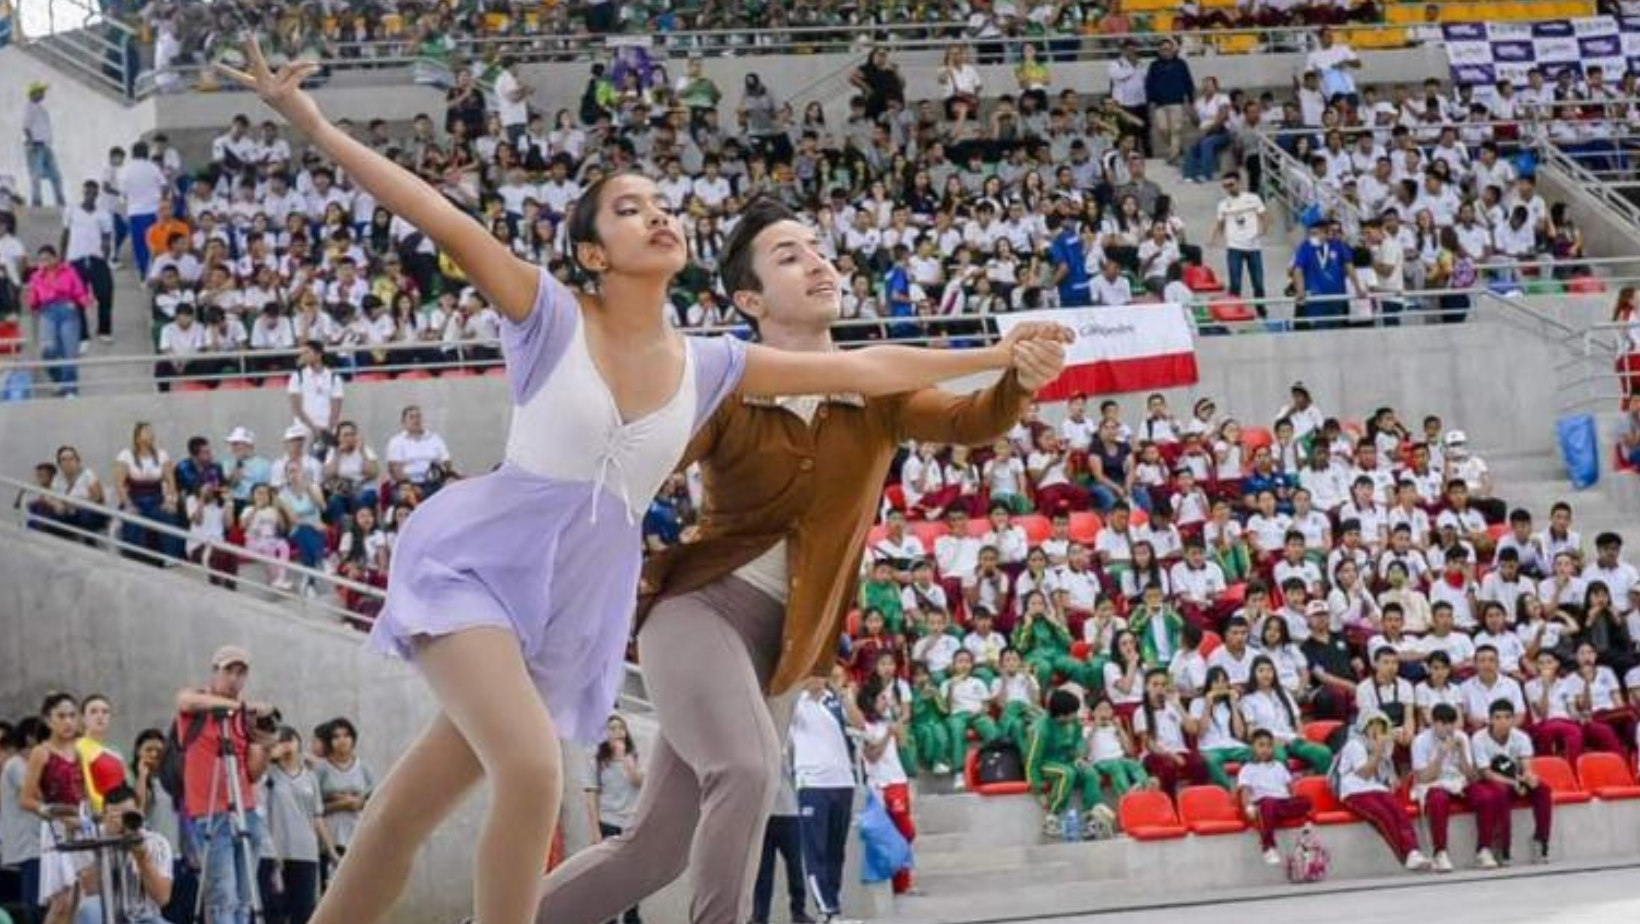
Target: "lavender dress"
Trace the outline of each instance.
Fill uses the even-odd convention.
[[[522,323],[503,322],[502,341],[514,406],[504,464],[494,473],[453,483],[420,506],[404,527],[396,546],[386,603],[370,635],[371,648],[411,659],[413,638],[441,636],[476,626],[506,627],[517,634],[530,674],[563,734],[585,744],[600,741],[620,683],[641,562],[641,518],[694,432],[739,382],[745,366],[744,344],[730,337],[687,338],[683,376],[671,400],[648,415],[625,423],[587,348],[581,312],[570,290],[543,271],[535,308]]]

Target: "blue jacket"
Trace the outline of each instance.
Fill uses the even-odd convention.
[[[1159,58],[1151,62],[1146,72],[1145,87],[1148,102],[1155,106],[1180,105],[1190,103],[1194,97],[1194,83],[1188,63],[1181,57],[1169,59]]]

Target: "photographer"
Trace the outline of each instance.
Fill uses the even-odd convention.
[[[277,730],[274,710],[268,704],[244,701],[243,695],[250,668],[250,657],[242,647],[227,645],[218,649],[211,660],[211,679],[205,688],[185,688],[177,693],[178,737],[184,747],[184,814],[192,820],[196,847],[204,867],[202,881],[210,920],[218,924],[250,924],[251,881],[242,877],[235,844],[229,785],[238,785],[252,845],[262,843],[261,818],[254,812],[257,791],[252,781],[263,776],[268,764],[267,748]],[[229,745],[238,759],[238,780],[228,780],[222,737],[224,726],[230,738]],[[254,856],[250,864],[252,877],[256,866]]]
[[[136,792],[123,784],[105,794],[101,831],[108,837],[128,836],[131,840],[123,859],[122,894],[118,905],[125,910],[124,924],[168,924],[160,911],[171,899],[173,854],[171,846],[163,835],[145,828],[143,815],[138,806]],[[75,917],[76,924],[96,924],[101,921],[103,896],[97,893],[101,886],[94,867],[84,875],[83,886],[87,897],[82,900]]]

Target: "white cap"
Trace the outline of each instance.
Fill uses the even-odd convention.
[[[1467,445],[1467,436],[1464,431],[1455,429],[1449,432],[1445,437],[1445,443],[1448,447],[1463,445]]]
[[[300,423],[294,423],[284,430],[283,438],[286,441],[305,439],[310,435],[308,428]]]
[[[254,445],[255,441],[255,436],[254,432],[243,426],[235,426],[226,438],[226,442],[230,444],[241,443]]]

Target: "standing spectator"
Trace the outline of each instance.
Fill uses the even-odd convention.
[[[86,780],[75,744],[79,736],[80,713],[72,695],[58,691],[45,697],[40,713],[48,732],[30,754],[18,802],[23,810],[37,819],[40,854],[37,905],[47,907],[44,924],[68,924],[74,913],[76,878],[85,865],[75,854],[58,851],[55,847],[69,836],[69,830],[86,799]]]
[[[839,692],[831,679],[811,678],[806,681],[794,707],[790,730],[803,845],[804,866],[810,891],[815,898],[823,917],[836,918],[841,912],[842,872],[854,797],[854,749]]]
[[[742,128],[756,151],[772,163],[790,161],[791,144],[780,123],[780,103],[756,73],[750,73],[745,76],[743,96],[737,114]]]
[[[944,103],[946,119],[956,119],[957,106],[963,106],[971,119],[978,116],[980,96],[983,91],[983,79],[977,68],[967,60],[967,51],[964,45],[952,45],[946,50],[942,64],[937,73],[937,80]]]
[[[115,460],[114,479],[120,510],[166,525],[176,526],[179,522],[181,506],[173,462],[165,450],[157,446],[153,426],[144,420],[134,424],[130,447],[120,450]],[[127,545],[143,548],[159,553],[168,561],[180,559],[183,553],[183,541],[180,536],[152,529],[142,524],[128,521],[121,526],[121,541]]]
[[[1352,72],[1361,68],[1361,59],[1348,44],[1337,41],[1335,32],[1329,27],[1322,27],[1318,36],[1320,47],[1310,52],[1306,58],[1304,67],[1306,73],[1313,72],[1319,74],[1322,93],[1329,104],[1341,99],[1347,102],[1351,110],[1359,108],[1360,99]]]
[[[879,795],[889,816],[908,843],[915,840],[915,829],[912,814],[910,781],[900,757],[899,744],[907,739],[907,715],[898,711],[893,683],[885,685],[880,677],[873,676],[859,695],[857,703],[849,704],[851,722],[863,728],[862,744],[866,781]],[[912,888],[912,872],[909,864],[894,873],[891,889],[895,895],[911,894]]]
[[[11,755],[0,767],[0,868],[16,871],[20,886],[19,898],[24,910],[23,924],[33,924],[37,919],[39,905],[41,826],[39,817],[27,811],[22,804],[23,787],[33,752],[50,734],[44,721],[37,716],[27,716],[9,731],[5,745]]]
[[[684,74],[676,80],[673,90],[677,100],[689,110],[692,128],[698,128],[705,124],[708,112],[715,113],[722,96],[721,91],[713,80],[705,74],[703,61],[697,54],[690,57]]]
[[[1291,287],[1301,297],[1295,312],[1295,326],[1322,328],[1334,327],[1345,316],[1347,309],[1347,277],[1351,268],[1351,251],[1342,239],[1342,226],[1339,222],[1322,220],[1311,225],[1306,238],[1295,251],[1290,268]]]
[[[7,318],[22,311],[24,282],[27,275],[28,261],[26,248],[16,234],[16,215],[0,208],[0,318]]]
[[[496,53],[492,63],[494,107],[499,116],[506,140],[518,149],[527,128],[528,120],[528,98],[534,88],[520,82],[513,72],[511,62]]]
[[[82,201],[78,206],[64,209],[64,229],[61,242],[63,255],[89,287],[97,303],[97,337],[103,343],[112,343],[112,318],[114,283],[108,260],[111,254],[115,226],[113,218],[101,204],[100,186],[95,180],[84,183]],[[80,314],[81,340],[89,338],[91,329],[82,307]]]
[[[26,159],[31,188],[30,204],[35,208],[42,208],[41,182],[50,183],[58,208],[67,208],[68,202],[64,195],[60,172],[52,146],[53,132],[50,114],[43,104],[48,89],[45,83],[37,81],[29,84],[27,91],[28,101],[25,105],[23,115],[23,130]]]
[[[46,244],[38,249],[36,264],[28,281],[27,302],[32,312],[35,339],[41,341],[41,359],[57,363],[49,367],[48,373],[62,396],[69,397],[78,395],[78,372],[75,360],[82,351],[82,316],[92,300],[91,293],[72,266],[60,260],[57,249]]]
[[[430,495],[452,474],[450,453],[441,437],[424,427],[422,409],[418,406],[412,405],[405,408],[401,415],[402,430],[388,441],[386,455],[390,478],[396,485],[411,484],[422,490],[423,495]]]
[[[753,896],[752,924],[768,924],[773,891],[774,867],[777,853],[783,862],[791,924],[813,924],[813,920],[805,911],[806,893],[803,869],[799,809],[791,775],[789,748],[786,760],[782,762],[778,792],[765,829],[761,860],[756,877]]]
[[[890,102],[904,103],[905,80],[894,63],[889,60],[887,48],[872,48],[866,61],[851,73],[849,79],[850,84],[861,91],[864,103],[864,115],[869,120],[876,121],[887,111]]]
[[[1249,278],[1253,297],[1258,303],[1255,309],[1261,318],[1266,316],[1264,273],[1262,254],[1263,239],[1266,229],[1266,206],[1258,193],[1242,189],[1240,172],[1225,173],[1222,182],[1224,196],[1216,206],[1216,218],[1211,240],[1216,242],[1222,239],[1225,245],[1229,288],[1232,295],[1241,297],[1244,269]]]
[[[484,134],[485,120],[485,106],[483,93],[469,68],[464,66],[456,69],[454,83],[446,93],[445,110],[445,130],[458,144],[470,143]]]
[[[186,744],[184,755],[184,813],[191,819],[205,853],[203,890],[210,920],[218,924],[251,924],[250,899],[252,883],[242,878],[227,786],[239,785],[251,844],[262,843],[262,815],[256,811],[257,788],[253,781],[262,777],[268,767],[265,745],[251,720],[272,715],[272,707],[264,703],[244,701],[244,693],[251,665],[249,653],[237,646],[225,645],[212,654],[210,679],[205,686],[181,689],[176,696],[178,739]],[[230,739],[226,744],[238,757],[239,780],[227,780],[222,758],[224,730]]]
[[[1621,392],[1626,397],[1640,395],[1640,304],[1637,300],[1637,290],[1633,285],[1620,288],[1610,323],[1620,326],[1618,330],[1617,367]]]
[[[1082,237],[1075,223],[1068,220],[1058,212],[1054,212],[1046,219],[1046,227],[1054,236],[1049,249],[1053,268],[1052,281],[1058,291],[1060,306],[1066,308],[1084,307],[1092,304],[1091,281],[1087,268],[1088,256]]]
[[[160,166],[150,159],[150,149],[147,143],[139,141],[132,146],[130,156],[120,174],[118,186],[125,198],[125,208],[132,244],[133,255],[138,277],[146,280],[149,276],[152,254],[149,242],[149,231],[156,225],[162,202],[173,188]]]
[[[632,823],[644,778],[636,748],[624,719],[615,714],[606,722],[606,739],[597,748],[585,790],[590,820],[599,840],[620,837]],[[642,924],[638,906],[625,909],[623,916],[624,924]]]
[[[343,377],[326,365],[324,343],[318,340],[308,340],[303,343],[298,355],[298,368],[290,377],[287,390],[294,420],[307,428],[313,438],[313,451],[320,456],[337,441],[331,427],[340,421],[343,396]]]
[[[264,780],[267,796],[266,815],[275,863],[279,872],[276,888],[263,897],[269,924],[306,924],[317,904],[320,879],[319,874],[321,853],[334,864],[338,858],[323,816],[323,804],[319,780],[304,760],[300,733],[286,725],[280,729],[270,755],[271,765]]]
[[[326,723],[326,757],[315,767],[323,802],[325,823],[330,832],[337,856],[344,855],[356,832],[360,817],[375,787],[374,773],[356,752],[358,738],[356,728],[348,718],[338,717]]]
[[[1184,136],[1189,112],[1195,101],[1195,86],[1188,63],[1178,55],[1178,46],[1172,38],[1163,38],[1159,48],[1159,57],[1150,64],[1145,75],[1144,84],[1154,138],[1146,150],[1165,157],[1169,165],[1179,165],[1182,161]]]
[[[1147,91],[1147,67],[1139,58],[1139,45],[1133,38],[1123,40],[1120,56],[1110,64],[1108,70],[1111,99],[1139,125],[1139,137],[1145,157],[1154,156]]]

